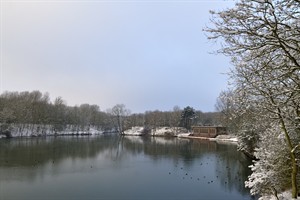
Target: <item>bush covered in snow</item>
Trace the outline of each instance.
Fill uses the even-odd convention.
[[[282,133],[281,129],[275,125],[268,129],[262,134],[259,146],[256,150],[255,155],[259,160],[255,161],[253,165],[250,167],[253,172],[249,177],[249,180],[245,182],[246,186],[250,188],[251,194],[256,195],[254,194],[268,195],[273,194],[275,197],[277,193],[282,192],[290,187],[290,182],[291,166],[289,158],[289,151],[285,144],[284,138],[280,137]]]

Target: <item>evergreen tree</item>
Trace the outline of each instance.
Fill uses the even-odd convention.
[[[181,114],[181,126],[189,130],[191,129],[191,127],[193,120],[195,117],[195,111],[192,107],[188,106],[184,108]]]

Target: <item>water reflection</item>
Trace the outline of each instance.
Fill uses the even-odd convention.
[[[196,166],[201,170],[206,170],[214,168],[216,176],[215,176],[214,180],[220,182],[223,187],[231,191],[235,189],[242,192],[244,194],[248,194],[250,191],[244,188],[244,182],[247,178],[250,172],[248,167],[251,163],[248,157],[238,152],[235,144],[225,143],[218,143],[214,141],[202,140],[179,139],[154,137],[146,138],[127,137],[123,139],[123,146],[129,151],[133,153],[138,153],[142,152],[154,160],[163,159],[171,159],[175,166],[179,166],[178,163],[183,162],[183,169],[188,169],[201,159],[200,165]]]
[[[0,197],[20,199],[26,199],[26,197],[10,192],[9,187],[18,187],[25,190],[24,184],[33,183],[43,187],[43,183],[52,180],[63,179],[60,187],[65,187],[64,193],[56,194],[60,197],[71,191],[68,184],[76,184],[76,177],[80,176],[80,181],[88,180],[85,184],[92,188],[91,182],[105,188],[107,184],[119,191],[126,190],[128,199],[138,199],[167,197],[171,194],[177,194],[169,199],[184,199],[187,194],[176,193],[176,190],[185,188],[191,199],[199,199],[199,191],[209,199],[217,199],[221,196],[231,199],[251,199],[249,191],[245,189],[243,184],[250,172],[248,168],[250,161],[242,154],[236,151],[236,146],[229,144],[220,144],[210,141],[152,137],[134,137],[103,136],[99,137],[56,137],[26,139],[0,140]],[[107,193],[104,189],[99,193],[99,189],[91,190],[87,189],[89,195],[94,194],[96,199],[107,197],[114,199],[125,199],[117,194]],[[153,194],[143,189],[163,184],[164,189],[158,194]],[[134,191],[130,192],[133,186],[126,186],[127,181],[134,181],[139,192]],[[26,190],[31,190],[37,196],[36,188],[26,186]],[[208,193],[212,186],[220,195]],[[50,191],[53,186],[46,185],[43,190]],[[28,200],[33,195],[29,192]],[[71,192],[67,197],[72,198]],[[65,181],[64,177],[69,177]]]

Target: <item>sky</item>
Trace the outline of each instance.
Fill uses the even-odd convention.
[[[217,97],[222,90],[226,90],[228,78],[224,73],[228,72],[230,67],[230,59],[220,54],[211,54],[220,48],[220,44],[208,40],[203,29],[207,26],[211,27],[209,10],[221,10],[233,6],[234,2],[225,0],[194,0],[190,1],[160,0],[120,0],[116,1],[86,0],[0,0],[0,29],[0,50],[0,93],[7,91],[31,91],[36,90],[49,93],[52,101],[60,95],[68,105],[72,106],[86,103],[99,105],[101,110],[105,110],[117,104],[123,104],[134,113],[139,113],[151,110],[160,110],[165,111],[172,110],[176,105],[182,108],[189,106],[204,112],[215,111],[215,105]]]

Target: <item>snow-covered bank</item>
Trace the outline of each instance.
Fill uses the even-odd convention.
[[[279,194],[278,195],[279,200],[294,200],[294,198],[292,198],[291,191],[286,191],[284,192],[283,192]],[[274,195],[272,196],[264,196],[259,198],[258,200],[277,200],[277,199]]]
[[[132,127],[132,128],[125,131],[124,130],[124,135],[135,136],[149,135],[152,136],[169,136],[182,138],[197,139],[203,139],[212,141],[223,142],[230,142],[237,143],[238,141],[237,137],[230,135],[219,135],[215,138],[200,137],[192,136],[185,128],[179,127],[161,127],[150,129],[146,129],[143,127]]]
[[[147,129],[143,127],[132,127],[132,128],[125,131],[124,132],[123,134],[125,135],[138,136],[146,135],[155,136],[168,136],[175,137],[179,135],[180,134],[185,133],[188,131],[184,128],[180,127],[160,127],[149,129]]]
[[[146,129],[143,127],[132,127],[132,128],[125,131],[124,131],[123,135],[139,136],[144,135],[146,133]]]
[[[179,134],[178,137],[185,138],[196,139],[200,139],[213,141],[220,142],[231,142],[236,143],[238,142],[238,138],[234,136],[230,135],[218,135],[218,136],[214,138],[202,137],[192,136],[188,133],[184,133],[186,134]]]
[[[238,142],[238,138],[236,136],[230,135],[219,135],[215,138],[211,138],[211,140],[222,141],[228,142],[232,142],[236,143]]]
[[[187,129],[180,127],[159,127],[151,130],[151,135],[154,136],[176,136],[174,137],[178,136],[178,134],[186,133],[188,132]]]
[[[94,126],[87,126],[67,125],[65,126],[60,128],[60,130],[57,130],[54,125],[50,125],[30,124],[11,124],[8,129],[10,132],[12,137],[26,137],[45,136],[49,136],[56,135],[54,136],[63,135],[97,135],[105,133],[102,129]],[[0,138],[7,137],[4,135],[0,135]]]

